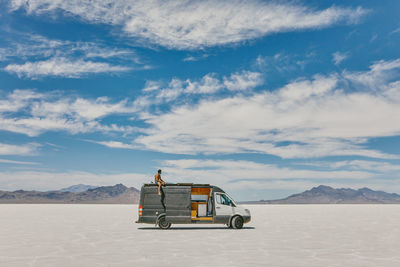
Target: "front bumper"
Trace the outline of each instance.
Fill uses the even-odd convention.
[[[249,223],[251,220],[251,216],[249,215],[247,216],[243,216],[244,223]]]

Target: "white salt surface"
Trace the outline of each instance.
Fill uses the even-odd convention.
[[[252,221],[241,230],[228,229],[222,225],[173,225],[172,230],[160,230],[151,225],[133,223],[137,218],[137,205],[50,205],[0,205],[0,266],[208,266],[337,266],[400,266],[400,205],[286,205],[248,206],[252,213]]]

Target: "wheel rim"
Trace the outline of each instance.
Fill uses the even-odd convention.
[[[169,227],[169,223],[164,219],[166,218],[161,218],[159,222],[159,226],[162,228],[168,228]]]
[[[237,217],[234,222],[235,226],[235,228],[239,229],[242,228],[243,224],[243,222],[241,218],[239,217]]]

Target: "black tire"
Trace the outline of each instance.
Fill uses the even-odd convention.
[[[237,216],[233,218],[231,223],[233,228],[236,229],[242,229],[243,227],[244,220],[243,219],[241,216]]]
[[[164,216],[160,218],[158,222],[158,226],[162,229],[169,229],[171,227],[171,223],[166,221],[166,220],[165,216]]]

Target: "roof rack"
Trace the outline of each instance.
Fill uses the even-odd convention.
[[[168,183],[164,186],[195,186],[193,187],[202,186],[212,186],[209,184],[202,184],[186,183]],[[144,186],[157,186],[157,184],[155,183],[145,183]]]

